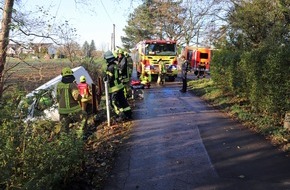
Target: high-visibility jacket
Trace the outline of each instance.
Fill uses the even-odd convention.
[[[120,71],[121,79],[123,83],[128,83],[130,81],[130,77],[128,67],[128,61],[126,57],[122,57],[122,58],[119,63],[119,67]]]
[[[86,83],[79,83],[78,86],[79,92],[82,97],[86,97],[87,98],[90,94],[89,89],[89,85]]]
[[[162,61],[160,61],[159,64],[159,73],[162,74],[166,73],[165,63]]]
[[[150,83],[149,78],[149,77],[145,75],[146,76],[141,75],[140,80],[141,78],[141,84],[147,85],[146,84]]]
[[[111,93],[115,92],[124,88],[124,86],[122,82],[120,80],[120,76],[119,71],[117,65],[117,64],[115,61],[111,63],[108,66],[106,73],[109,86],[109,93]]]
[[[67,83],[59,82],[57,85],[57,98],[59,109],[58,107],[59,114],[66,114],[75,113],[81,111],[81,107],[78,102],[79,94],[79,92],[76,84],[72,83]]]

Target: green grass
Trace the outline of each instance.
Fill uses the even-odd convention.
[[[201,79],[201,80],[188,81],[189,88],[195,95],[199,96],[213,106],[226,112],[232,117],[242,122],[246,126],[252,129],[258,133],[264,135],[268,139],[270,139],[272,143],[279,146],[286,151],[290,151],[290,132],[282,127],[281,121],[277,121],[277,119],[272,116],[254,112],[251,108],[252,106],[250,102],[247,98],[234,94],[230,92],[226,92],[214,84],[214,82],[210,79]]]
[[[52,59],[48,60],[44,59],[32,60],[34,59],[28,59],[22,60],[14,58],[8,58],[5,66],[4,79],[6,80],[5,85],[7,87],[7,91],[12,91],[17,88],[24,91],[29,92],[33,90],[42,84],[48,81],[61,73],[62,68],[67,66],[72,67],[78,66],[73,64],[66,59]]]

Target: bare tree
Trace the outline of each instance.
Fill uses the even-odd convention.
[[[10,30],[9,26],[11,23],[13,8],[14,4],[14,0],[5,0],[4,5],[3,12],[3,16],[1,24],[0,41],[0,98],[2,98],[4,84],[3,75],[4,68],[6,61],[7,52],[7,48],[9,43],[9,34]]]
[[[76,30],[70,27],[67,21],[65,24],[59,25],[57,24],[56,17],[51,15],[50,12],[51,7],[46,8],[39,6],[35,5],[37,9],[32,11],[27,11],[20,1],[10,0],[5,0],[1,2],[2,6],[2,17],[0,37],[0,99],[2,98],[5,87],[5,82],[7,82],[7,77],[11,77],[5,72],[11,69],[6,66],[7,49],[10,41],[17,45],[25,49],[31,48],[31,42],[36,41],[41,41],[41,43],[53,43],[58,45],[65,44],[71,57],[75,57],[73,52],[73,48],[79,50],[79,48],[74,47],[78,47],[73,40],[76,36]],[[40,64],[40,67],[32,67],[37,70],[37,73],[41,73],[42,68]],[[19,61],[28,64],[24,60],[20,58]],[[87,0],[83,2],[88,2],[91,0]],[[76,5],[79,2],[75,1]]]
[[[204,45],[206,44],[209,45],[215,36],[217,31],[222,27],[222,24],[225,20],[226,14],[228,10],[224,9],[232,4],[230,4],[224,0],[205,0],[201,1],[197,0],[186,0],[183,6],[187,8],[185,20],[185,24],[183,26],[183,37],[182,41],[187,45],[194,44],[198,46],[202,40]],[[205,39],[210,39],[208,43]]]
[[[76,61],[77,55],[76,57],[77,51],[81,50],[80,49],[80,46],[76,41],[77,36],[76,29],[70,27],[68,21],[64,21],[66,22],[61,25],[62,26],[58,26],[59,36],[61,40],[61,44],[64,50],[64,52],[70,61],[70,62],[74,63],[75,59]]]
[[[50,36],[48,32],[40,32],[37,29],[44,31],[46,21],[39,19],[38,18],[38,22],[35,22],[36,19],[29,19],[28,14],[29,13],[25,14],[20,11],[18,11],[14,8],[15,4],[15,0],[4,0],[3,3],[2,12],[3,18],[2,16],[0,39],[0,99],[2,98],[4,90],[7,89],[7,85],[5,88],[5,84],[11,75],[7,73],[12,68],[6,68],[7,49],[8,49],[9,42],[13,42],[17,45],[23,47],[25,50],[29,45],[31,40],[36,37],[49,38],[54,41],[54,37]],[[18,63],[11,66],[13,67],[17,66],[21,62],[25,62],[20,58]],[[47,13],[41,8],[39,8],[39,11],[47,15]],[[28,40],[24,44],[24,39]],[[46,16],[41,18],[47,18]],[[20,3],[17,5],[21,6]],[[38,70],[41,71],[41,68]],[[19,6],[19,10],[21,9]],[[22,36],[27,36],[25,37]]]
[[[147,39],[154,38],[161,39],[168,38],[177,40],[180,45],[200,44],[205,45],[209,45],[213,43],[214,39],[218,37],[217,33],[221,31],[222,25],[221,23],[226,21],[227,8],[232,5],[232,0],[193,0],[175,1],[154,0],[150,1],[143,1],[143,4],[136,8],[133,14],[131,14],[128,23],[124,30],[127,36],[121,38],[125,47],[131,48],[141,39]]]

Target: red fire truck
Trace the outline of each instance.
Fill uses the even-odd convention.
[[[182,54],[184,55],[189,62],[190,63],[191,71],[192,69],[199,79],[200,76],[205,77],[205,74],[209,74],[210,72],[210,66],[212,51],[210,48],[203,48],[190,46],[186,46],[183,50]]]

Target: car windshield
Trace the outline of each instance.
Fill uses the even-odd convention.
[[[148,44],[146,47],[146,55],[176,55],[176,44]]]

